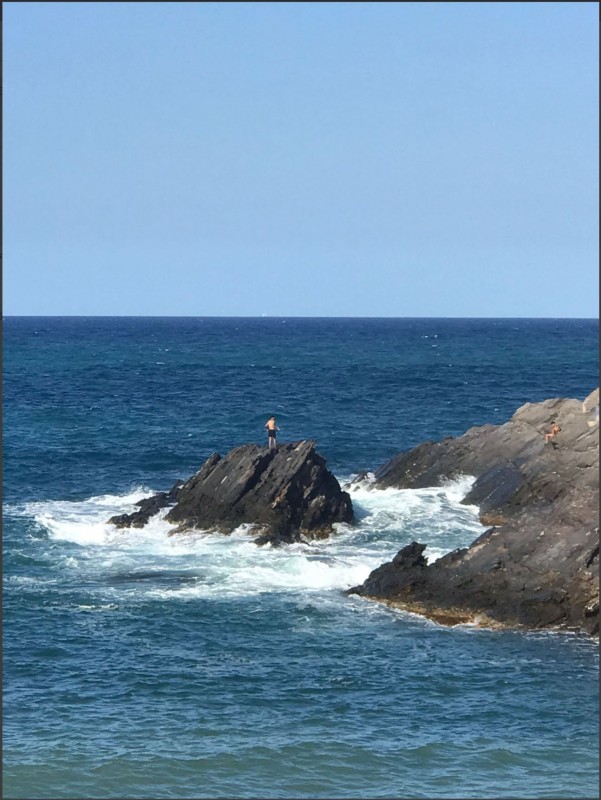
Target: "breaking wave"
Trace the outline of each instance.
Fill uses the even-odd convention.
[[[365,480],[350,487],[356,518],[355,525],[337,524],[335,533],[329,539],[274,548],[255,546],[251,526],[241,526],[230,535],[198,531],[170,536],[172,526],[165,520],[166,508],[141,529],[117,529],[106,521],[113,515],[134,512],[136,502],[154,493],[145,487],[139,487],[125,495],[101,495],[81,501],[53,501],[29,503],[7,509],[6,513],[29,518],[33,523],[46,557],[50,558],[74,580],[94,581],[105,602],[143,594],[158,598],[191,599],[282,592],[319,592],[347,589],[364,581],[372,570],[395,555],[401,547],[414,540],[428,544],[425,554],[432,561],[454,548],[467,545],[482,531],[476,507],[460,505],[473,480],[467,477],[439,488],[410,490],[375,489],[370,476]]]

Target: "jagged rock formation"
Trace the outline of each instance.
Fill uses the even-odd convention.
[[[160,508],[175,502],[166,516],[167,521],[177,524],[174,533],[194,529],[211,529],[228,533],[244,523],[254,525],[260,534],[256,540],[257,544],[291,542],[324,537],[331,533],[334,522],[350,522],[354,519],[350,495],[342,491],[336,479],[325,467],[325,460],[315,451],[315,442],[308,440],[279,446],[275,451],[255,445],[244,445],[233,450],[223,458],[215,453],[210,456],[198,472],[182,485],[177,485],[168,493],[162,493],[139,503],[145,505],[140,512],[114,517],[109,521],[122,527],[145,524],[150,513],[156,513]]]
[[[173,505],[176,501],[179,493],[180,488],[184,485],[183,481],[178,481],[169,492],[161,492],[148,498],[144,498],[136,503],[140,510],[130,514],[117,515],[110,518],[109,522],[119,528],[130,527],[141,528],[147,523],[149,519],[163,508]]]
[[[478,477],[463,502],[479,505],[482,524],[492,526],[467,548],[457,550],[429,565],[422,554],[425,546],[415,542],[400,551],[393,561],[372,572],[365,583],[349,592],[387,601],[446,623],[474,621],[491,624],[537,627],[556,626],[598,633],[599,599],[599,445],[597,388],[584,402],[571,399],[555,399],[522,406],[505,425],[474,427],[461,437],[426,443],[398,455],[375,473],[377,487],[417,488],[436,485],[465,473]],[[546,445],[545,434],[554,420],[562,428]]]

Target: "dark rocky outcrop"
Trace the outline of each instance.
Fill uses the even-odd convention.
[[[215,453],[209,457],[198,472],[182,485],[175,487],[169,495],[175,503],[166,516],[166,520],[177,525],[173,533],[194,529],[217,530],[227,533],[245,523],[255,526],[260,535],[256,540],[258,544],[291,542],[328,536],[334,522],[350,522],[354,519],[350,495],[342,491],[336,479],[325,467],[325,460],[315,451],[315,442],[307,440],[278,446],[274,451],[255,445],[244,445],[233,450],[223,458]],[[145,500],[144,513],[152,513],[169,504],[165,492]],[[114,517],[110,521],[121,526],[143,524],[140,511],[134,514]]]
[[[136,503],[140,510],[130,514],[124,514],[111,517],[108,522],[119,528],[130,527],[142,528],[152,516],[159,512],[163,508],[173,505],[177,500],[180,488],[184,485],[183,481],[178,481],[169,492],[161,492],[148,498],[144,498]]]
[[[558,399],[522,406],[505,425],[474,427],[461,437],[426,443],[397,456],[375,473],[376,486],[406,488],[434,486],[468,473],[477,478],[463,502],[479,506],[482,524],[492,526],[467,548],[457,550],[429,565],[422,554],[425,546],[415,542],[400,551],[393,561],[373,571],[363,585],[349,592],[379,599],[446,623],[478,621],[482,624],[572,628],[598,634],[599,598],[599,454],[597,389],[585,401]],[[545,445],[545,434],[555,419],[562,430]]]

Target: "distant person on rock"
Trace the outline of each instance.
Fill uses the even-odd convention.
[[[551,425],[550,429],[545,435],[545,444],[549,443],[549,440],[554,447],[557,447],[556,443],[550,440],[552,440],[561,430],[558,424],[554,421]]]
[[[276,449],[277,445],[276,440],[276,432],[280,430],[276,423],[275,417],[271,416],[265,425],[268,435],[268,445],[269,449]]]

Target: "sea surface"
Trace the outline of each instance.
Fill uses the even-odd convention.
[[[330,540],[276,549],[256,547],[244,527],[227,537],[210,532],[171,537],[161,516],[141,530],[118,531],[105,522],[112,514],[132,511],[136,501],[195,473],[209,455],[248,442],[265,443],[264,422],[275,413],[283,442],[312,437],[341,483],[362,471],[372,472],[396,453],[429,439],[461,434],[474,425],[505,422],[521,404],[553,397],[585,397],[599,384],[599,322],[591,320],[204,318],[8,318],[3,319],[3,419],[4,623],[3,796],[7,798],[571,798],[598,797],[598,642],[573,633],[493,631],[464,626],[450,628],[343,593],[414,539],[425,543],[431,561],[481,534],[477,508],[460,504],[472,476],[436,489],[372,490],[368,479],[353,496],[357,525],[340,525]]]

